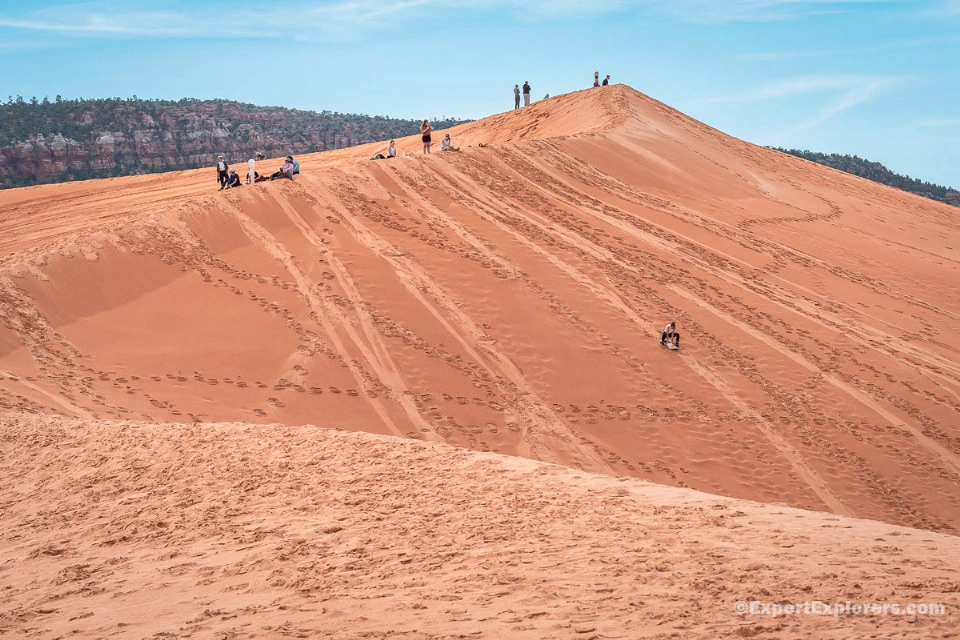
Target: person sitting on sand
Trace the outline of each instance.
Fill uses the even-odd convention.
[[[604,86],[608,86],[610,82],[610,75],[608,74],[602,82],[601,85]]]
[[[295,175],[300,174],[300,163],[296,159],[291,156],[287,156],[286,160],[292,163],[294,170],[293,172]]]
[[[228,176],[227,181],[224,188],[230,188],[235,187],[243,185],[242,184],[239,174],[236,173],[234,168],[230,168],[228,171]]]
[[[278,171],[271,175],[270,179],[274,180],[278,178],[287,178],[293,181],[294,169],[294,165],[289,157],[284,159],[284,162]]]
[[[453,146],[449,133],[444,136],[441,142],[441,151],[459,151],[459,147]]]
[[[395,141],[391,140],[388,147],[386,158],[392,158],[396,157],[397,152],[396,151]]]
[[[676,330],[676,323],[672,321],[667,324],[663,331],[662,336],[660,341],[661,345],[665,345],[671,342],[679,349],[680,334]]]

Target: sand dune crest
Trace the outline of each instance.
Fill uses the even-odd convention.
[[[0,192],[0,408],[72,416],[164,422],[257,422],[333,426],[442,442],[738,497],[828,511],[940,531],[956,531],[960,518],[956,489],[960,474],[960,349],[956,210],[731,138],[627,87],[616,86],[564,95],[453,129],[462,152],[370,161],[377,144],[303,157],[299,179],[216,192],[211,169]],[[669,319],[679,323],[684,349],[674,354],[657,346],[659,331]],[[401,150],[418,147],[414,138],[400,141]]]

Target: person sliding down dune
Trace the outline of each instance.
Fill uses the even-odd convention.
[[[676,324],[672,320],[664,329],[661,337],[660,344],[666,346],[672,343],[677,348],[679,348],[680,334],[676,330]]]

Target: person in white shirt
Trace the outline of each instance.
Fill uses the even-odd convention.
[[[667,324],[663,331],[660,343],[665,346],[669,342],[673,342],[678,349],[679,347],[680,335],[676,330],[676,323],[672,321]]]
[[[391,158],[396,157],[396,150],[395,141],[391,140],[388,147],[388,152],[386,156],[387,158]]]
[[[279,170],[270,176],[270,180],[274,180],[280,178],[285,178],[293,180],[294,170],[294,166],[290,157],[287,157]]]
[[[228,163],[225,162],[223,155],[218,156],[217,169],[218,180],[221,190],[224,188],[229,178],[228,173],[229,168]]]
[[[450,138],[450,134],[446,134],[441,142],[441,151],[459,151],[459,147],[454,147]]]

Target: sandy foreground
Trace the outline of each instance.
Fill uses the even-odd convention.
[[[738,616],[737,600],[955,603],[960,513],[960,218],[958,210],[733,139],[623,85],[564,95],[450,130],[461,152],[421,155],[419,138],[399,140],[400,158],[370,161],[382,144],[304,156],[298,178],[218,192],[212,169],[0,191],[0,502],[0,634],[42,637],[235,637],[630,637],[805,636],[951,637],[957,612],[943,616]],[[672,353],[657,343],[667,321],[677,321],[683,349]]]
[[[8,415],[0,423],[0,452],[7,477],[0,495],[0,634],[18,638],[637,638],[956,637],[960,612],[960,538],[880,523],[726,498],[508,456],[457,449],[441,444],[307,426],[237,424],[147,424]],[[816,603],[947,607],[942,615],[737,614],[737,602],[817,607]]]

